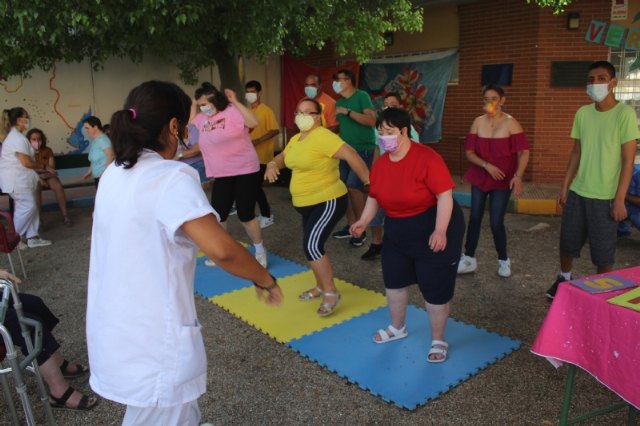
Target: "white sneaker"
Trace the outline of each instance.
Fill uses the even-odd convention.
[[[19,250],[26,250],[30,247],[27,244],[22,241],[20,241],[17,246]]]
[[[463,254],[460,259],[457,272],[459,274],[465,274],[475,272],[477,269],[477,263],[476,258],[467,256]]]
[[[266,269],[268,264],[267,261],[267,252],[266,250],[261,253],[256,253],[255,258],[262,267]]]
[[[47,246],[51,245],[52,243],[50,240],[46,240],[41,238],[38,236],[27,239],[27,244],[29,248],[31,248]]]
[[[498,275],[502,277],[511,277],[510,259],[506,259],[508,260],[499,260],[499,264]]]
[[[268,217],[260,216],[259,215],[259,220],[260,228],[263,229],[268,227],[274,224],[274,216],[272,215]]]
[[[207,258],[204,263],[205,266],[210,267],[215,267],[216,265],[216,263],[212,260]]]

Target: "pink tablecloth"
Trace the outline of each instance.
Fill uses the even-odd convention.
[[[568,283],[562,283],[559,287],[555,298],[534,342],[531,351],[535,354],[546,357],[554,366],[559,367],[564,362],[569,362],[585,370],[629,403],[640,409],[640,312],[610,304],[607,300],[628,290],[604,293],[592,295]],[[631,281],[640,283],[640,267],[612,272],[613,274]]]

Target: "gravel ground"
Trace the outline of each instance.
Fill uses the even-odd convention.
[[[208,354],[208,390],[199,400],[204,420],[219,425],[300,425],[346,424],[351,425],[388,424],[447,425],[552,425],[557,423],[567,369],[555,370],[547,361],[531,354],[529,350],[549,305],[543,294],[558,272],[559,218],[508,214],[506,221],[508,230],[513,273],[510,279],[497,277],[497,261],[487,220],[483,229],[478,253],[479,271],[458,279],[452,310],[453,318],[523,341],[521,349],[487,368],[435,400],[413,411],[404,410],[386,402],[294,352],[202,298],[196,299]],[[54,241],[53,246],[23,251],[29,277],[20,290],[40,295],[61,319],[56,331],[66,357],[87,362],[84,328],[91,219],[91,208],[73,208],[70,212],[74,225],[69,228],[63,226],[56,211],[43,214],[43,234]],[[301,229],[299,216],[292,208],[287,188],[270,187],[266,189],[277,223],[263,232],[268,250],[300,263],[306,263],[301,248]],[[327,246],[337,277],[369,289],[383,291],[380,262],[364,262],[359,257],[369,247],[351,248],[345,240],[330,240]],[[53,412],[59,425],[119,425],[125,408],[103,399],[96,409],[87,413],[60,411]],[[580,413],[603,404],[618,401],[617,397],[585,372],[578,372],[572,407],[573,413]],[[636,234],[620,240],[617,258],[617,268],[636,265],[640,236]],[[583,425],[625,425],[626,412],[611,413]],[[586,258],[578,259],[574,272],[576,276],[594,273],[585,248]],[[229,229],[240,240],[247,240],[236,218],[232,216]],[[0,425],[10,423],[3,399],[0,403]],[[420,306],[422,302],[418,289],[411,290],[410,303]],[[32,402],[40,424],[44,419],[42,408],[34,397]],[[72,384],[79,389],[89,391],[88,378],[82,378]],[[28,377],[29,391],[35,395],[33,379]],[[2,257],[0,267],[8,267],[6,257]]]

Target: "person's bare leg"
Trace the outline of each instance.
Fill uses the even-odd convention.
[[[385,290],[391,318],[391,325],[398,330],[405,326],[405,321],[409,295],[407,287],[399,289],[387,289]],[[373,338],[377,341],[382,341],[381,337],[377,331]],[[389,329],[386,333],[392,334]]]
[[[371,226],[370,228],[372,236],[371,244],[380,245],[382,244],[383,234],[383,226]]]
[[[570,273],[572,269],[573,263],[573,257],[560,253],[560,266],[561,272],[566,273]]]
[[[49,359],[39,366],[39,370],[43,378],[49,389],[50,394],[55,398],[59,398],[63,395],[70,385],[64,377],[60,369],[63,359],[62,355],[59,350],[52,354]],[[83,395],[80,392],[76,391],[68,398],[66,405],[71,408],[76,408],[80,402]],[[89,404],[91,405],[95,398],[90,398]]]
[[[309,263],[314,275],[318,287],[321,288],[324,293],[329,292],[337,294],[337,289],[334,280],[333,269],[328,256],[325,254],[319,260],[311,261]],[[337,301],[337,296],[324,295],[322,303],[326,303],[335,304]]]
[[[602,266],[598,266],[597,268],[597,272],[598,274],[607,273],[612,271],[614,265],[606,265]]]
[[[353,188],[349,188],[349,197],[352,204],[352,212],[357,220],[359,219],[364,209],[365,204],[366,200],[366,196],[364,192],[358,189]]]
[[[448,303],[441,305],[437,305],[431,304],[425,301],[425,305],[428,313],[430,324],[432,340],[438,340],[445,341],[445,330],[450,310],[450,304]],[[433,360],[439,360],[445,357],[440,354],[433,354],[428,357]]]
[[[50,178],[48,182],[50,188],[54,193],[60,210],[65,220],[68,216],[66,201],[66,196],[62,185],[59,179],[55,178]]]
[[[253,244],[257,244],[262,243],[263,239],[262,235],[262,231],[260,227],[258,219],[255,218],[250,221],[246,222],[241,222],[243,227],[244,227],[245,231],[251,240]]]

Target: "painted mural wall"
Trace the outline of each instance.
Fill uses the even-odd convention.
[[[56,154],[81,152],[88,146],[88,141],[83,139],[80,132],[83,118],[92,115],[99,117],[104,124],[108,123],[113,112],[121,108],[127,95],[132,88],[147,80],[156,79],[174,82],[182,87],[190,97],[194,93],[196,86],[185,85],[179,78],[179,70],[174,66],[153,58],[146,58],[142,64],[134,64],[129,61],[118,59],[108,60],[103,70],[93,71],[88,61],[69,64],[59,63],[50,71],[33,70],[29,78],[12,77],[7,80],[0,81],[0,107],[4,109],[20,106],[25,108],[30,114],[32,127],[41,128],[50,140],[48,144]],[[271,107],[279,118],[280,114],[280,82],[278,77],[280,72],[279,58],[273,58],[263,65],[248,60],[245,69],[245,80],[257,79],[263,84],[263,101]],[[219,88],[219,75],[215,66],[202,71],[199,76],[199,81],[210,81]]]

